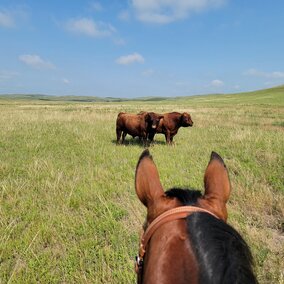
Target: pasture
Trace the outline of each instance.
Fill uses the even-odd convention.
[[[208,96],[159,100],[108,102],[79,102],[28,100],[0,98],[0,283],[135,283],[134,260],[138,248],[139,236],[146,211],[136,196],[134,186],[135,167],[143,148],[139,142],[127,136],[125,146],[116,146],[115,124],[117,113],[121,111],[137,113],[142,110],[159,112],[186,111],[190,113],[194,124],[193,128],[181,128],[174,139],[175,146],[167,146],[163,135],[155,135],[155,143],[149,148],[159,169],[162,184],[167,189],[174,186],[191,187],[203,190],[203,175],[212,150],[218,152],[224,159],[229,171],[232,187],[232,191],[228,206],[229,217],[227,221],[240,232],[251,248],[255,261],[255,269],[259,283],[284,283],[283,261],[284,257],[284,230],[283,226],[284,208],[284,87],[247,94]]]

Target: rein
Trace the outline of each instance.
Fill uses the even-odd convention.
[[[207,213],[213,216],[218,219],[220,218],[216,216],[216,215],[209,211],[205,209],[199,207],[191,206],[181,206],[169,210],[163,213],[156,218],[154,220],[148,227],[141,237],[139,251],[138,255],[136,258],[135,270],[138,275],[138,283],[142,283],[143,261],[144,256],[146,252],[146,249],[147,245],[153,234],[160,226],[166,223],[174,220],[183,219],[190,215],[191,214],[197,212],[202,212]]]

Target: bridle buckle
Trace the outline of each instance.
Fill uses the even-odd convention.
[[[141,258],[138,254],[135,258],[135,270],[137,274],[138,274],[141,269],[142,269],[143,265],[143,258]]]

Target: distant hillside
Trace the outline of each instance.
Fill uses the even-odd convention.
[[[208,104],[212,105],[217,104],[215,105],[237,104],[247,105],[255,104],[262,105],[260,104],[267,105],[275,105],[284,106],[284,85],[276,87],[254,91],[248,92],[229,94],[220,94],[202,95],[190,97],[187,97],[187,101],[196,104]],[[183,97],[179,97],[178,100],[183,101],[186,99]]]
[[[109,97],[103,98],[92,96],[56,96],[37,94],[10,94],[8,95],[0,95],[0,99],[5,99],[26,100],[30,100],[51,101],[63,101],[69,102],[67,101],[74,102],[105,102],[120,101],[123,99],[117,98],[113,98]]]
[[[39,101],[62,102],[125,102],[130,101],[153,102],[161,103],[166,101],[185,102],[189,101],[193,103],[199,104],[200,103],[204,104],[208,103],[212,104],[216,103],[221,104],[233,103],[240,104],[271,104],[284,105],[284,85],[283,85],[272,88],[248,92],[239,93],[231,94],[215,94],[201,95],[191,96],[169,97],[153,97],[125,98],[102,97],[88,96],[56,96],[37,94],[18,94],[0,95],[0,99],[17,100],[35,100]]]

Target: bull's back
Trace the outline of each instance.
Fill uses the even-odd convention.
[[[168,130],[169,131],[174,131],[175,129],[179,127],[178,122],[181,114],[177,112],[170,112],[172,113],[167,113],[163,114],[163,118],[160,120],[159,125],[157,129],[157,133],[164,133]]]
[[[143,135],[141,133],[143,130],[144,126],[143,122],[144,122],[141,115],[129,114],[125,113],[121,113],[118,115],[117,122],[117,128],[133,136],[139,136]]]

